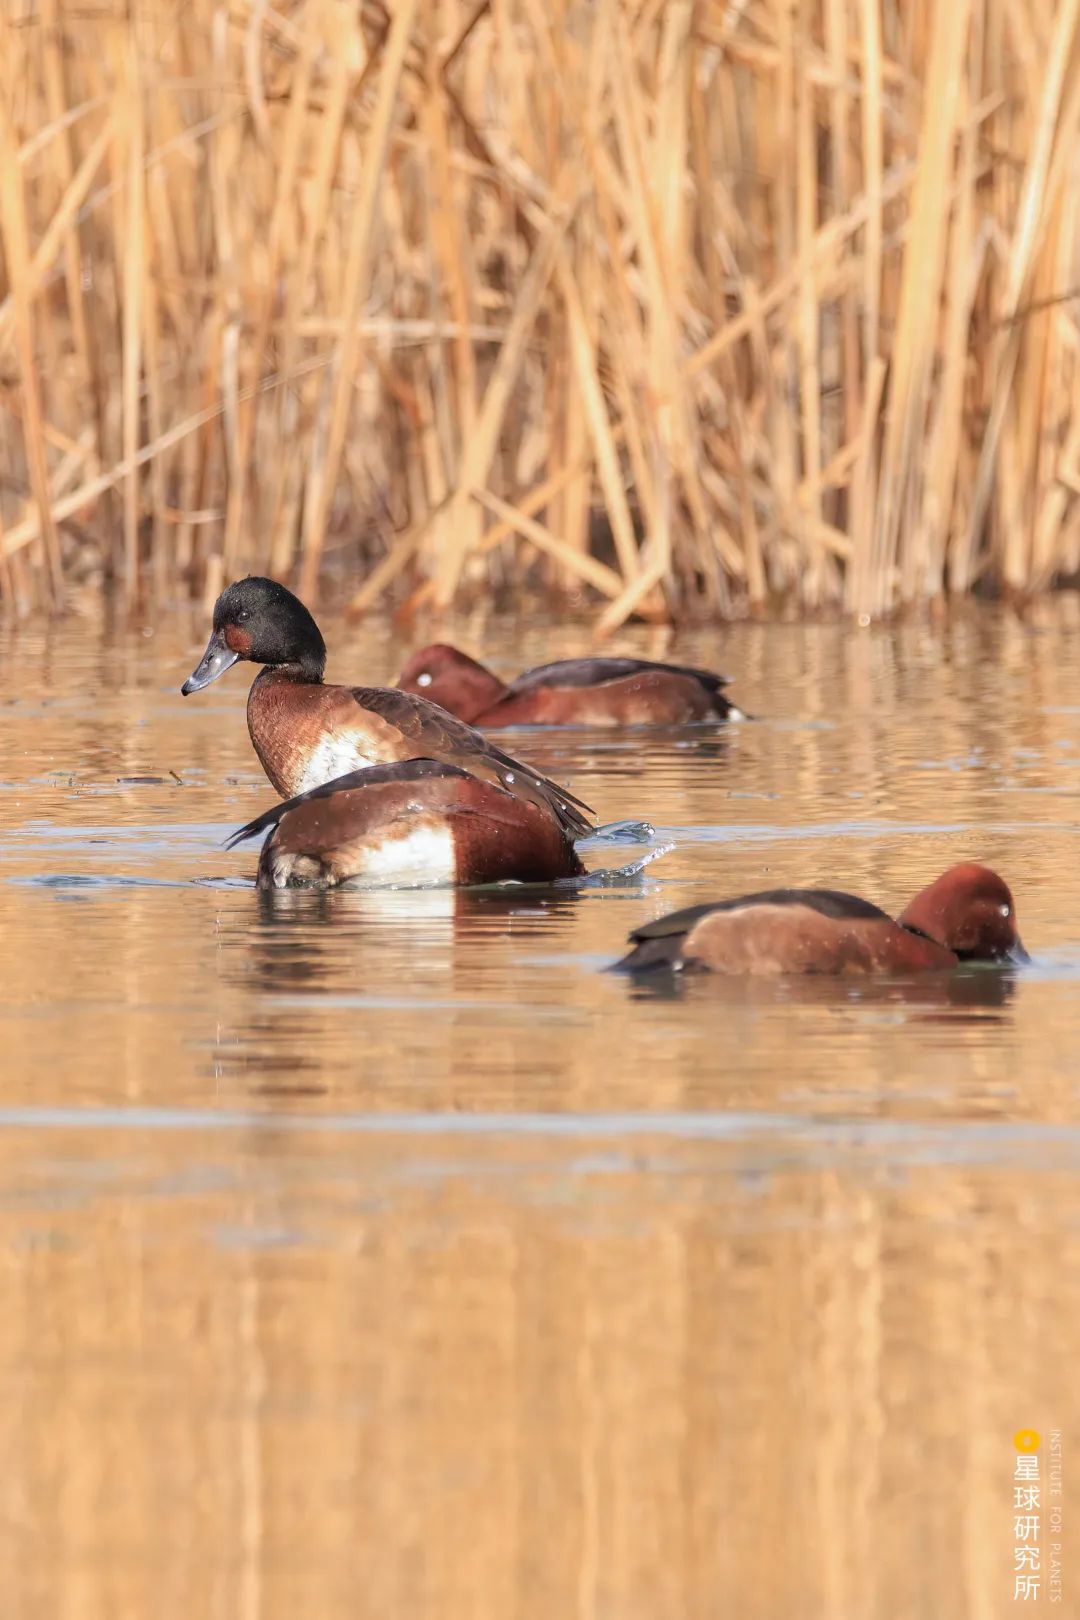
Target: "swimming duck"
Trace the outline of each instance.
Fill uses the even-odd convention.
[[[215,602],[212,633],[202,660],[180,689],[184,695],[203,689],[241,659],[264,665],[250,687],[246,716],[252,744],[271,783],[282,797],[301,795],[366,767],[394,765],[420,759],[448,766],[498,790],[504,797],[546,812],[566,838],[581,836],[591,830],[589,808],[573,795],[494,746],[483,736],[423,697],[392,689],[324,684],[327,647],[311,613],[287,588],[268,578],[247,577],[228,586]],[[432,785],[445,779],[422,773],[411,780],[411,802],[419,805],[428,793],[445,794]]]
[[[1014,901],[1007,885],[994,871],[973,862],[955,865],[919,893],[895,921],[873,903],[845,893],[821,889],[779,889],[693,906],[648,923],[630,934],[633,949],[615,968],[632,972],[658,968],[756,975],[790,973],[861,974],[949,969],[964,961],[1027,961],[1017,930]]]
[[[721,692],[728,678],[693,667],[628,658],[600,657],[557,661],[527,671],[508,686],[483,665],[449,644],[435,643],[410,656],[397,683],[401,690],[422,694],[471,725],[488,728],[523,725],[577,725],[600,726],[678,725],[702,721],[742,717],[741,713]]]
[[[453,764],[427,759],[417,759],[355,771],[274,806],[232,835],[228,848],[266,831],[256,882],[260,890],[299,887],[328,888],[352,879],[368,886],[476,885],[507,881],[544,882],[585,873],[570,836],[547,804],[528,801]]]

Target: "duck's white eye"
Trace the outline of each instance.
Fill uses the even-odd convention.
[[[1003,904],[1000,908],[1000,913],[1003,918],[1010,917],[1011,909],[1008,904]]]
[[[430,672],[424,671],[417,676],[417,684],[422,687],[430,686],[433,678]]]

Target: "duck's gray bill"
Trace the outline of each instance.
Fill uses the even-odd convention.
[[[227,646],[219,632],[215,631],[211,636],[206,651],[197,667],[181,687],[181,693],[186,696],[193,692],[203,689],[219,677],[238,660],[239,655]]]

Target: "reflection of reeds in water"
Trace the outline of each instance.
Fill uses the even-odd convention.
[[[1078,0],[760,0],[752,5],[614,0],[399,1],[393,8],[320,0],[286,6],[47,1],[4,8],[0,206],[6,277],[1,314],[0,591],[19,608],[112,573],[132,592],[184,582],[211,595],[225,575],[256,567],[294,578],[311,593],[329,551],[369,565],[358,609],[390,589],[437,602],[546,580],[587,593],[603,627],[695,608],[725,612],[784,596],[871,612],[987,577],[1023,589],[1076,569],[1080,552],[1080,418],[1076,414]]]
[[[738,1170],[745,1150],[639,1140],[634,1164],[583,1171],[564,1144],[475,1142],[463,1167],[461,1143],[307,1139],[300,1150],[271,1128],[233,1136],[5,1133],[0,1175],[9,1192],[2,1231],[0,1370],[7,1510],[0,1522],[11,1614],[39,1617],[241,1616],[461,1620],[627,1617],[870,1620],[925,1613],[994,1620],[1012,1612],[1011,1436],[1018,1420],[1062,1427],[1068,1456],[1079,1438],[1075,1386],[1047,1378],[1069,1349],[1077,1305],[1077,1243],[1068,1178],[998,1167],[837,1168],[783,1163],[747,1179]]]

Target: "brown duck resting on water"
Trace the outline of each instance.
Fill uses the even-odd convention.
[[[469,724],[488,729],[522,725],[579,725],[603,727],[682,724],[744,718],[741,712],[722,694],[729,678],[694,667],[629,658],[600,657],[558,661],[534,668],[507,685],[483,665],[451,645],[435,643],[410,656],[397,683],[402,690],[423,695]]]
[[[570,840],[547,808],[521,800],[457,767],[427,758],[354,772],[272,807],[230,837],[227,848],[266,831],[256,882],[262,890],[297,886],[327,888],[351,881],[371,886],[479,885],[511,881],[530,884],[583,875],[585,870]]]
[[[239,660],[263,665],[249,692],[247,715],[250,738],[267,775],[278,793],[303,800],[278,808],[278,850],[307,836],[314,840],[311,853],[326,870],[321,881],[341,881],[350,876],[377,882],[456,883],[495,881],[484,874],[497,869],[502,877],[537,881],[581,872],[572,842],[591,831],[590,811],[581,801],[428,700],[399,690],[324,684],[326,646],[312,615],[290,591],[270,579],[251,577],[229,585],[215,604],[212,633],[203,658],[181,689],[185,696],[208,685]],[[304,881],[305,862],[293,860],[289,881]],[[328,837],[340,853],[328,861]],[[359,869],[348,872],[351,848]]]
[[[662,969],[749,975],[903,973],[950,969],[965,961],[1020,962],[1028,959],[1018,936],[1013,898],[1004,880],[985,866],[964,862],[949,869],[915,897],[896,921],[871,902],[842,892],[818,889],[785,889],[761,892],[686,908],[638,928],[629,935],[633,948],[614,968],[633,973]]]

